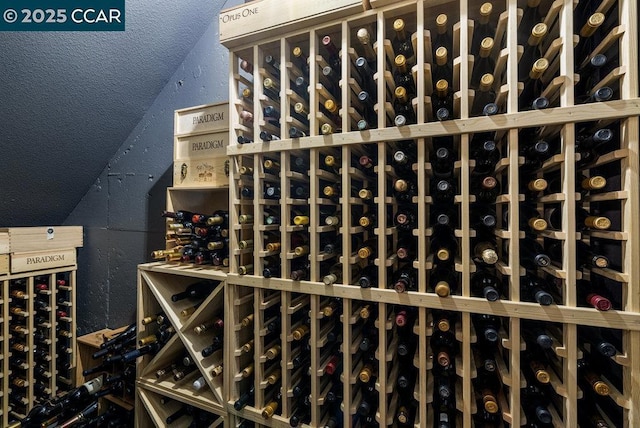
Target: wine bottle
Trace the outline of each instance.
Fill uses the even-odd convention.
[[[474,64],[469,86],[471,89],[478,90],[480,86],[481,77],[488,73],[493,73],[495,67],[495,63],[491,55],[491,53],[494,48],[494,41],[492,37],[486,37],[480,42],[478,53],[478,57]]]
[[[405,179],[398,179],[393,183],[394,196],[395,200],[400,204],[409,204],[413,202],[413,197],[417,195],[417,186],[413,180]]]
[[[472,260],[476,263],[482,265],[492,265],[496,264],[499,258],[495,244],[492,240],[485,240],[476,238],[472,241],[473,249]]]
[[[411,231],[416,227],[417,223],[417,216],[414,209],[409,208],[405,208],[401,207],[396,213],[394,217],[394,223],[397,227],[399,231]]]
[[[454,166],[457,156],[452,146],[449,142],[442,142],[441,144],[442,139],[434,139],[434,149],[430,154],[431,165],[434,177],[439,178],[449,178],[453,176]]]
[[[392,279],[393,287],[397,293],[403,293],[409,291],[417,291],[417,271],[409,266],[405,266],[395,272]]]
[[[500,338],[500,319],[496,316],[485,314],[477,315],[472,318],[476,331],[478,334],[478,340],[479,344],[488,348],[491,349],[495,348]]]
[[[292,270],[289,278],[295,281],[300,281],[307,280],[309,276],[310,270],[310,263],[302,261],[304,262],[296,264],[292,267]]]
[[[605,383],[599,375],[589,363],[586,359],[583,358],[578,360],[578,364],[579,384],[585,386],[585,390],[590,390],[600,396],[608,396],[610,392],[609,384]]]
[[[605,72],[609,58],[603,54],[597,54],[590,58],[583,67],[579,69],[580,76],[580,80],[576,86],[575,91],[577,99],[576,100],[576,104],[588,98],[590,89],[599,84],[601,80],[605,77]],[[612,88],[605,86],[606,87],[608,91]]]
[[[406,25],[404,19],[398,18],[393,23],[393,30],[395,31],[395,35],[392,41],[392,47],[395,55],[397,56],[401,55],[405,58],[408,65],[410,66],[415,64],[415,54],[412,43],[406,31]]]
[[[341,66],[340,53],[338,49],[329,35],[326,35],[322,38],[321,43],[324,49],[328,55],[327,60],[332,69],[338,72],[341,70]]]
[[[547,222],[541,215],[535,206],[527,203],[521,203],[519,206],[520,213],[519,214],[519,229],[531,232],[540,232],[546,230],[548,226]],[[508,224],[509,214],[509,210],[503,210],[503,221],[506,226]]]
[[[267,70],[271,75],[277,79],[280,77],[280,64],[275,56],[268,54],[264,56],[264,65]]]
[[[477,203],[490,204],[495,203],[496,199],[500,192],[500,186],[498,180],[491,175],[487,175],[471,174],[470,191],[475,197]]]
[[[449,29],[448,18],[447,14],[442,14],[438,15],[435,20],[436,24],[436,33],[433,39],[432,44],[436,52],[441,47],[445,48],[448,52],[452,52],[453,45],[453,41]]]
[[[601,190],[605,188],[607,184],[606,178],[600,175],[593,175],[589,177],[582,174],[578,174],[576,178],[576,184],[580,183],[575,187],[579,187],[579,190],[582,196],[586,196],[588,194],[592,191],[597,190]]]
[[[522,406],[528,421],[545,426],[551,425],[553,421],[552,415],[549,411],[547,406],[549,405],[548,401],[541,389],[534,385],[530,385],[521,390],[521,398]]]
[[[375,103],[375,93],[372,91],[362,91],[358,93],[358,99],[363,106],[362,117],[357,123],[357,127],[359,131],[363,131],[369,129],[377,127],[377,115],[374,109]]]
[[[493,89],[494,81],[494,76],[490,73],[485,73],[480,78],[477,89],[474,94],[473,102],[471,108],[471,116],[491,116],[497,114],[499,110],[499,107],[496,103],[496,95]]]
[[[528,273],[525,277],[521,277],[520,285],[521,301],[537,302],[542,306],[548,306],[552,304],[554,300],[551,294],[543,289],[542,288],[542,282],[537,278]]]
[[[431,181],[431,186],[430,193],[435,203],[449,204],[453,202],[455,196],[456,190],[454,183],[451,179],[436,179]]]
[[[435,118],[439,121],[443,121],[453,119],[453,100],[452,95],[449,90],[449,85],[448,81],[444,79],[439,79],[435,85],[435,96],[433,100],[433,113]]]
[[[488,37],[493,38],[496,32],[495,29],[491,23],[491,15],[493,11],[493,4],[490,2],[484,2],[479,9],[479,14],[478,25],[475,26],[472,37],[471,52],[475,53],[480,51],[481,44],[484,39]]]
[[[267,402],[266,406],[262,409],[261,414],[264,419],[270,419],[278,410],[281,406],[282,394],[278,386],[278,392],[274,394],[271,400]]]
[[[431,271],[429,280],[430,288],[434,292],[440,297],[447,297],[456,291],[458,287],[457,279],[454,272],[445,267],[437,267]]]
[[[592,354],[598,354],[604,357],[610,358],[615,356],[618,352],[615,345],[605,338],[603,334],[607,334],[606,330],[593,327],[583,326],[579,326],[579,336],[578,343],[588,352]]]
[[[431,240],[430,245],[430,251],[434,256],[434,262],[441,264],[452,264],[458,252],[458,242],[455,236],[450,232],[437,233]]]
[[[435,66],[432,72],[432,78],[434,82],[438,82],[438,81],[443,80],[447,82],[453,82],[453,71],[451,65],[451,61],[449,57],[449,52],[446,47],[442,46],[438,46],[435,51]],[[435,89],[439,89],[437,83]]]
[[[542,0],[527,0],[527,2],[523,12],[523,16],[518,27],[517,36],[520,44],[530,36],[532,30],[536,24],[541,22],[542,17],[539,9],[539,5]]]
[[[400,261],[410,261],[414,260],[416,251],[416,239],[410,234],[403,234],[399,236],[396,248],[396,255]]]
[[[526,237],[520,240],[520,264],[527,269],[535,270],[535,269],[549,266],[551,264],[551,260],[540,243],[531,237]]]
[[[611,300],[605,296],[609,294],[604,287],[596,283],[584,280],[578,280],[576,283],[576,288],[579,302],[585,304],[598,310],[599,311],[607,311],[613,308]]]
[[[519,149],[519,154],[525,157],[525,163],[521,168],[521,172],[526,173],[537,169],[541,166],[543,161],[547,159],[551,154],[551,148],[549,143],[543,139],[539,138],[537,130],[533,129],[520,130],[519,141],[522,142]]]
[[[609,129],[599,129],[592,133],[586,129],[579,131],[576,137],[576,153],[580,153],[580,159],[578,163],[578,168],[584,168],[597,160],[599,156],[599,148],[613,140],[614,133]]]
[[[453,366],[457,352],[457,346],[454,334],[450,331],[444,332],[436,329],[431,337],[430,344],[434,355],[434,359],[437,363],[437,371],[440,372],[447,371]]]
[[[370,288],[376,286],[378,281],[378,269],[376,265],[371,264],[362,269],[360,273],[359,277],[357,281],[358,285],[362,288]]]
[[[579,32],[580,39],[578,44],[575,49],[575,63],[580,64],[592,53],[594,49],[600,42],[600,37],[599,30],[605,21],[605,15],[599,11],[594,13],[593,6],[590,7],[582,7],[577,9],[578,13],[582,12],[582,16],[578,15],[574,21],[577,26],[583,25],[582,26]]]
[[[173,294],[171,298],[172,302],[176,302],[187,298],[194,299],[201,299],[207,296],[219,285],[219,281],[206,280],[195,283],[189,285],[184,291],[179,293]]]
[[[391,161],[392,165],[393,163],[394,172],[400,177],[411,179],[415,177],[415,174],[412,168],[413,164],[416,162],[416,158],[415,153],[412,153],[410,149],[403,150],[399,149],[394,152]]]
[[[496,165],[500,160],[500,152],[495,141],[487,134],[475,134],[471,141],[470,154],[471,159],[475,160],[476,164],[473,171],[479,174],[487,174],[493,171]]]
[[[474,229],[478,230],[482,233],[491,233],[495,228],[497,223],[495,210],[489,205],[479,204],[474,204],[471,208],[471,217],[472,221],[471,225]]]
[[[518,64],[519,72],[519,81],[524,82],[530,72],[532,66],[535,62],[537,60],[544,56],[541,50],[540,45],[548,30],[547,25],[541,22],[537,22],[531,29],[530,33],[527,37],[523,55],[520,59]]]
[[[578,230],[586,230],[590,229],[601,230],[606,230],[610,228],[611,224],[611,220],[608,217],[591,215],[584,209],[580,207],[576,207],[576,226]],[[545,218],[551,229],[558,230],[562,230],[562,212],[560,206],[554,206],[545,210]]]
[[[519,108],[521,111],[537,109],[536,110],[547,108],[550,105],[548,99],[542,96],[543,85],[541,79],[543,75],[549,67],[549,61],[545,58],[538,58],[533,64],[528,72],[528,76],[524,80],[524,88],[519,98]]]
[[[479,269],[471,278],[471,287],[472,293],[476,296],[481,296],[490,301],[497,301],[500,297],[500,283],[497,277],[488,270],[486,269]]]
[[[394,105],[395,117],[394,122],[396,126],[402,126],[416,123],[416,119],[415,112],[406,88],[402,86],[397,86],[394,92],[395,98]]]

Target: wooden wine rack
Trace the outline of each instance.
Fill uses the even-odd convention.
[[[614,332],[620,342],[611,363],[620,379],[608,379],[611,400],[624,426],[636,426],[640,401],[640,294],[635,287],[640,279],[639,208],[638,117],[637,2],[630,0],[604,0],[599,8],[617,22],[594,54],[617,46],[619,66],[600,82],[616,88],[614,101],[584,105],[576,102],[574,45],[578,42],[573,12],[582,0],[543,0],[540,8],[550,29],[542,48],[551,65],[542,80],[551,108],[538,111],[518,111],[518,96],[524,87],[517,77],[523,42],[517,39],[517,29],[526,1],[517,0],[494,1],[492,18],[499,46],[492,53],[496,62],[494,90],[501,113],[488,117],[470,117],[475,92],[469,86],[474,59],[470,49],[482,1],[400,1],[370,0],[372,9],[301,28],[281,26],[279,35],[251,30],[251,37],[233,39],[230,66],[230,191],[231,259],[226,306],[228,345],[225,352],[226,405],[229,413],[270,427],[285,427],[295,408],[291,390],[300,377],[291,364],[298,345],[290,336],[302,311],[310,316],[311,371],[310,392],[312,398],[310,427],[323,427],[329,415],[323,388],[327,323],[320,311],[329,297],[341,298],[342,313],[335,327],[342,330],[342,396],[343,426],[354,426],[353,418],[359,398],[357,347],[360,324],[358,309],[367,303],[378,309],[377,393],[379,405],[375,416],[380,426],[393,426],[398,400],[394,385],[398,370],[393,352],[398,330],[392,325],[397,305],[416,307],[415,399],[419,401],[414,426],[433,427],[433,353],[429,346],[435,309],[459,313],[456,334],[460,350],[456,360],[456,426],[471,427],[477,410],[474,383],[477,372],[472,350],[477,340],[473,321],[477,313],[501,316],[500,346],[496,357],[502,388],[500,407],[505,426],[525,425],[520,388],[526,385],[523,356],[528,351],[522,336],[536,319],[555,331],[553,351],[557,365],[551,372],[553,426],[578,427],[580,390],[577,361],[581,356],[582,326],[595,326]],[[554,203],[562,210],[562,229],[540,233],[538,241],[561,241],[563,258],[544,270],[561,284],[562,298],[550,307],[521,301],[519,202],[523,200],[519,170],[525,159],[519,154],[521,129],[542,128],[542,134],[559,140],[558,152],[531,176],[560,180],[560,191],[535,198],[539,209]],[[501,259],[495,268],[505,285],[501,299],[495,302],[472,296],[471,279],[476,268],[471,258],[473,240],[471,174],[475,165],[468,149],[475,135],[493,132],[503,155],[494,172],[503,189],[495,204],[499,220],[506,209],[511,214],[494,231]],[[459,157],[455,164],[458,255],[455,264],[460,288],[447,298],[438,297],[429,286],[433,257],[429,249],[433,230],[430,224],[432,167],[429,155],[434,137],[452,136]],[[418,272],[418,291],[399,294],[390,287],[391,270],[399,264],[393,252],[398,233],[391,219],[397,208],[390,189],[394,174],[388,159],[391,151],[406,146],[406,140],[415,141],[417,156],[413,166],[419,188],[413,202],[419,222],[412,232],[418,244],[413,266]],[[404,17],[418,60],[412,70],[418,95],[412,100],[418,124],[393,126],[392,69],[383,67],[391,58],[392,21]],[[434,18],[441,12],[457,23],[453,27],[454,120],[433,123],[431,108],[431,39],[435,32]],[[585,124],[613,129],[620,143],[585,171],[605,171],[617,177],[610,191],[581,196],[575,180],[579,159],[574,146],[577,131]],[[372,35],[378,68],[375,74],[377,128],[358,132],[354,123],[359,111],[353,61],[361,53],[355,31],[366,26]],[[339,123],[333,123],[343,131],[321,136],[319,127],[327,120],[317,106],[326,98],[321,86],[322,37],[331,35],[341,53]],[[275,368],[263,356],[269,345],[263,323],[273,315],[272,306],[282,321],[276,341],[281,347],[282,404],[270,420],[260,415],[272,391],[264,380]],[[309,137],[287,139],[291,127],[300,125],[292,113],[294,103],[301,100],[290,83],[297,73],[291,55],[293,46],[300,46],[309,57]],[[350,283],[357,262],[352,236],[376,240],[378,285],[366,290]],[[598,277],[611,282],[617,302],[615,309],[604,313],[585,307],[579,299],[576,281]],[[576,266],[577,239],[599,241],[616,254],[612,268],[586,270]],[[326,286],[322,281],[329,257],[322,252],[321,235],[333,233],[343,249],[333,261],[342,263],[343,284]],[[575,202],[611,215],[614,225],[610,231],[578,232]],[[372,188],[376,197],[370,209],[377,215],[378,226],[369,232],[352,225],[352,216],[363,211],[361,202],[351,193],[352,186]],[[309,281],[288,280],[296,259],[290,244],[294,232],[309,234]],[[375,175],[363,175],[352,162],[366,144],[378,158]],[[319,223],[321,207],[335,206],[343,217],[338,230]],[[276,256],[281,262],[281,277],[262,278],[265,258]],[[254,402],[238,412],[232,404],[253,385],[256,389]],[[266,77],[279,81],[279,99],[272,100],[263,95]],[[278,254],[265,251],[265,233],[279,235],[282,248]],[[309,211],[309,226],[293,225],[291,210],[298,207]],[[323,185],[339,183],[343,192],[338,200],[328,200],[322,193]],[[330,172],[320,164],[327,154],[340,159],[339,171]],[[267,54],[279,60],[279,80],[263,65]],[[271,104],[280,112],[279,125],[264,117],[263,107]],[[262,197],[266,185],[280,186],[281,196],[273,201]],[[292,185],[307,186],[309,194],[297,199],[289,192]],[[280,225],[264,224],[265,211],[279,215]],[[280,173],[264,170],[266,158],[280,163]],[[281,138],[261,143],[259,134],[264,130]],[[253,328],[241,328],[242,318],[254,314]],[[309,171],[295,171],[295,161],[304,158]],[[239,242],[253,240],[255,250],[240,249]],[[253,361],[253,375],[243,378],[242,370]],[[243,353],[240,348],[253,338],[253,352]],[[241,215],[253,215],[254,224],[240,224]],[[243,197],[240,188],[252,188],[254,197]],[[251,73],[240,67],[243,60],[254,65]],[[242,98],[243,88],[252,91],[252,99]],[[253,121],[243,121],[243,111],[252,113]],[[234,144],[239,137],[254,141],[248,144]],[[254,270],[245,275],[243,269],[252,265]]]
[[[189,264],[156,262],[140,265],[138,271],[138,337],[143,337],[156,333],[157,325],[141,325],[142,318],[156,314],[162,311],[167,314],[171,325],[176,332],[158,354],[144,356],[137,364],[136,427],[165,426],[167,417],[187,404],[220,416],[211,426],[221,426],[226,415],[224,404],[222,377],[213,377],[210,369],[223,361],[222,350],[209,357],[203,359],[199,351],[209,345],[212,335],[197,336],[192,328],[211,318],[216,314],[222,317],[227,267],[199,266]],[[176,110],[174,118],[174,187],[167,188],[167,211],[185,211],[205,213],[228,209],[228,182],[222,172],[226,159],[223,153],[227,137],[226,104],[215,104]],[[184,301],[174,304],[170,296],[185,289],[186,285],[201,279],[209,279],[222,282],[196,311],[184,316],[179,313],[195,302]],[[157,380],[154,375],[155,371],[172,362],[183,354],[191,354],[198,368],[179,383],[170,378]],[[202,169],[213,174],[206,179],[181,182],[180,169],[185,161],[194,171]],[[169,226],[175,220],[167,219],[166,250],[176,246],[175,236]],[[191,385],[200,375],[204,376],[208,385],[203,392],[197,392]],[[191,416],[179,418],[172,426],[189,426]],[[225,143],[220,148],[207,143],[213,140]],[[200,164],[207,164],[202,168],[196,168]],[[210,171],[211,164],[216,166]]]
[[[2,305],[0,331],[2,338],[0,366],[2,388],[0,425],[8,426],[10,421],[21,417],[38,403],[34,385],[34,368],[38,366],[43,367],[47,374],[43,380],[45,397],[51,397],[75,387],[75,371],[77,355],[76,340],[76,291],[77,287],[76,272],[77,268],[74,261],[73,266],[12,274],[0,276],[0,282],[2,293]],[[12,392],[24,397],[25,408],[21,412],[9,401]],[[12,339],[27,346],[24,353],[11,348]],[[24,388],[17,388],[11,381],[18,377],[27,381]],[[10,357],[19,358],[25,362],[19,367],[10,364]],[[46,360],[37,360],[34,353],[36,349],[48,355]],[[13,314],[9,309],[15,306],[23,307],[24,314]],[[37,343],[35,332],[38,328],[44,335],[42,343]],[[46,304],[46,309],[37,311],[36,298]],[[22,297],[12,296],[11,292],[17,290],[23,292]],[[66,346],[65,353],[59,353],[57,344]],[[36,284],[46,284],[47,288],[40,290],[36,289]],[[20,326],[24,327],[25,335],[13,329]],[[57,280],[66,280],[65,285],[58,285]],[[58,311],[64,311],[66,316],[58,316]],[[62,331],[69,333],[63,336]]]

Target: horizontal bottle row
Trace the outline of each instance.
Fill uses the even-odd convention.
[[[232,124],[238,144],[380,128],[485,115],[620,99],[620,81],[625,74],[620,62],[619,47],[628,36],[619,22],[617,2],[582,1],[575,9],[573,41],[563,40],[559,22],[564,6],[533,0],[521,3],[512,15],[504,3],[491,2],[469,5],[469,20],[465,23],[455,22],[461,14],[456,1],[425,8],[423,22],[417,22],[415,4],[391,9],[330,26],[315,29],[311,32],[262,43],[255,47],[234,52],[232,63]],[[561,102],[563,87],[574,83],[575,99]],[[464,29],[469,45],[460,46]],[[561,66],[573,59],[567,68]],[[517,34],[509,34],[517,26]]]
[[[273,419],[295,426],[306,424],[313,426],[461,426],[466,411],[477,426],[498,426],[530,423],[542,426],[566,426],[563,417],[567,405],[577,406],[582,426],[587,420],[603,421],[601,426],[621,426],[629,396],[623,373],[627,368],[624,331],[538,322],[402,306],[234,286],[234,342],[231,404],[238,411],[254,420]],[[567,365],[577,366],[577,377],[564,380]],[[517,402],[521,423],[514,422],[512,407]]]
[[[239,274],[379,288],[436,293],[444,297],[454,293],[491,299],[505,299],[562,304],[578,294],[578,306],[595,306],[599,309],[624,309],[628,305],[623,296],[629,281],[624,273],[627,221],[623,208],[628,194],[623,172],[629,152],[619,143],[620,124],[585,123],[576,125],[575,145],[567,141],[574,127],[542,128],[491,134],[351,146],[238,157],[235,163],[232,196],[234,225],[230,242]],[[466,264],[471,275],[469,292],[462,289]],[[567,143],[579,154],[575,160],[565,159]],[[572,282],[566,282],[568,270],[574,273]],[[575,190],[571,195],[565,194],[567,187]]]
[[[60,272],[8,280],[2,282],[4,292],[7,297],[4,304],[7,306],[6,331],[7,348],[10,354],[3,361],[7,366],[9,392],[5,395],[7,411],[8,419],[24,417],[34,406],[45,402],[52,397],[69,390],[75,386],[75,325],[74,321],[75,307],[75,295],[74,290],[75,272]]]

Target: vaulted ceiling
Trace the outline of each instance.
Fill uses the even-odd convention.
[[[225,0],[191,0],[169,1],[138,0],[126,2],[126,32],[4,32],[0,36],[0,226],[25,226],[41,224],[59,224],[64,221],[142,117],[184,58],[225,4]]]

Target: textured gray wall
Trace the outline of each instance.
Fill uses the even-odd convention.
[[[154,100],[217,15],[225,0],[187,0],[173,1],[137,0],[126,3],[126,32],[0,32],[0,163],[0,226],[30,226],[61,223],[78,203],[109,160],[141,119]]]
[[[84,247],[80,252],[78,274],[78,325],[81,334],[107,327],[117,327],[134,321],[136,305],[136,265],[150,260],[150,251],[164,246],[164,222],[160,216],[166,204],[166,189],[172,182],[173,110],[192,106],[228,100],[228,51],[218,43],[218,20],[215,19],[182,63],[135,128],[67,219],[64,224],[85,226]],[[238,0],[228,0],[224,8],[243,3]]]

